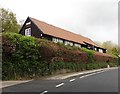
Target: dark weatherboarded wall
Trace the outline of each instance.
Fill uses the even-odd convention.
[[[28,17],[21,29],[19,33],[20,34],[25,35],[25,29],[30,28],[31,28],[31,36],[38,37],[36,38],[41,38],[41,34],[43,34],[41,30],[34,24],[34,21],[33,23],[29,17]],[[26,25],[27,22],[31,22],[31,24],[30,25]]]

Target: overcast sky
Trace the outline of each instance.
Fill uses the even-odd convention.
[[[80,34],[87,37],[92,39],[94,41],[101,41],[99,42],[109,41],[109,40],[115,43],[118,43],[118,0],[0,0],[1,7],[8,9],[9,9],[16,14],[18,21],[23,20],[24,20],[29,16],[48,23],[62,28],[78,34]]]

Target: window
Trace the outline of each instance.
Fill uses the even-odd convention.
[[[73,46],[73,43],[68,41],[65,41],[65,45],[68,45]]]
[[[81,47],[81,45],[80,44],[76,44],[75,42],[74,46],[82,48]]]
[[[26,25],[30,25],[31,23],[32,22],[27,22]]]
[[[57,39],[56,38],[52,38],[53,42],[57,43]]]
[[[63,43],[63,40],[56,38],[51,39],[54,41],[52,42],[59,43],[57,42]]]
[[[63,40],[59,39],[58,38],[58,42],[63,43]]]
[[[73,46],[73,43],[71,42],[69,42],[70,46]]]
[[[65,45],[68,45],[70,43],[67,41],[65,41]]]
[[[25,28],[25,35],[27,36],[31,36],[31,28],[27,28],[26,30]]]
[[[103,52],[103,50],[101,49],[99,49],[99,52]]]
[[[97,51],[97,48],[94,48],[95,51]]]

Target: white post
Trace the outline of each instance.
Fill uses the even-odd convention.
[[[107,65],[108,70],[110,67],[110,65]]]

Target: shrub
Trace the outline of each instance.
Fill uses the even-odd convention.
[[[95,56],[93,59],[94,54],[94,52],[84,48],[82,48],[83,51],[79,48],[61,44],[59,43],[57,44],[44,39],[38,39],[33,37],[23,36],[19,34],[11,33],[3,33],[3,39],[2,46],[3,44],[2,50],[3,48],[2,57],[2,65],[3,71],[2,69],[3,76],[3,80],[17,79],[26,78],[33,78],[37,76],[38,77],[52,74],[52,73],[62,69],[66,69],[72,71],[78,71],[94,69],[99,68],[103,68],[107,66],[108,64],[111,66],[115,66],[118,64],[116,63],[110,63],[115,59],[108,57],[110,58],[106,57],[99,56],[99,58],[103,58],[101,60],[103,63],[96,63],[97,62],[97,58],[95,63],[95,59],[94,61]],[[103,61],[107,61],[109,58],[109,62],[107,63]]]
[[[87,54],[89,62],[92,63],[96,60],[93,58],[94,52],[91,50],[85,49],[87,48],[82,48],[83,51],[87,52],[88,56]]]

